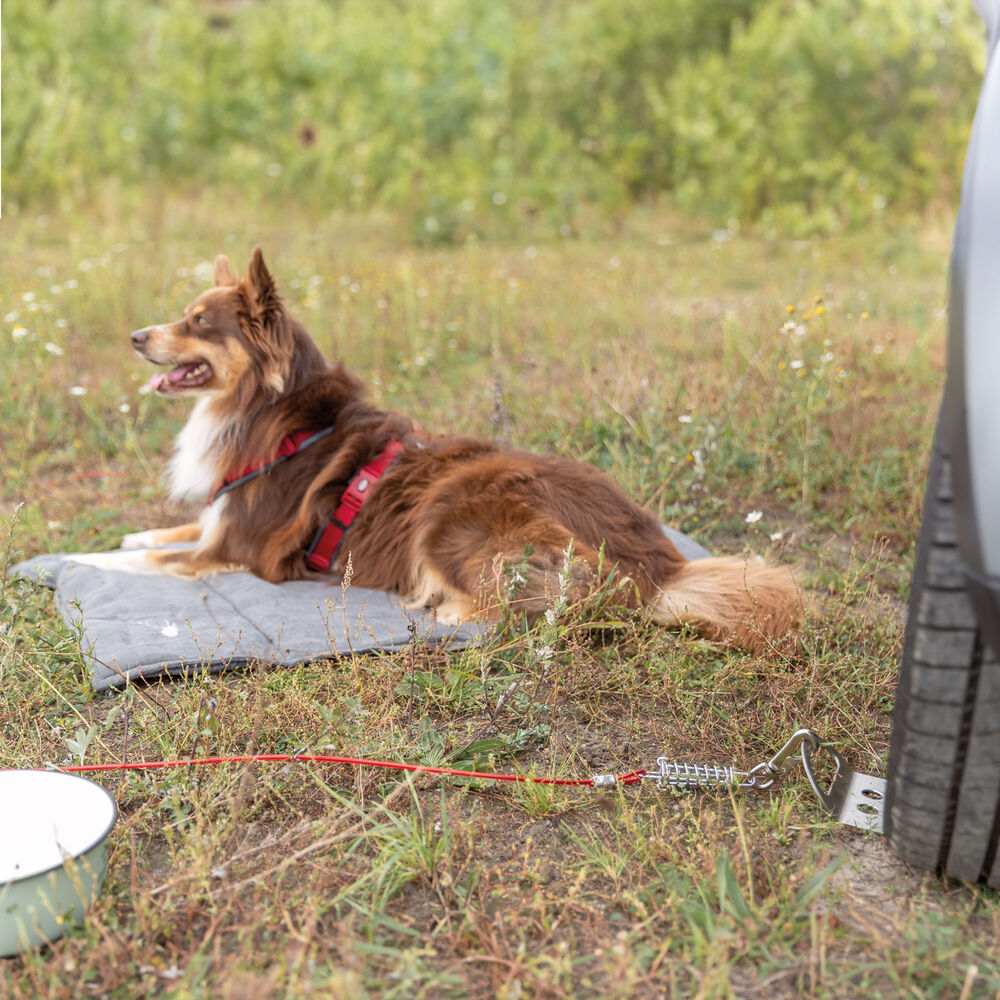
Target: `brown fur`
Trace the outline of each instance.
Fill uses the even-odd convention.
[[[614,567],[623,598],[668,626],[690,625],[707,638],[761,651],[787,635],[801,615],[802,600],[789,572],[732,557],[687,561],[663,533],[655,517],[625,496],[611,480],[590,466],[558,457],[507,450],[489,442],[459,437],[425,438],[404,417],[376,409],[365,400],[361,383],[340,364],[328,364],[301,325],[288,315],[258,249],[244,278],[237,280],[223,256],[216,261],[216,287],[200,295],[176,323],[146,328],[131,335],[138,353],[157,364],[190,365],[203,360],[211,366],[208,380],[193,387],[160,379],[166,394],[200,395],[205,401],[191,418],[201,422],[181,435],[173,475],[189,496],[203,495],[226,474],[274,456],[283,437],[297,430],[336,427],[325,439],[216,501],[199,524],[134,536],[153,546],[180,539],[197,542],[192,550],[147,553],[145,557],[158,571],[193,576],[243,567],[272,582],[310,577],[302,554],[320,525],[327,522],[351,476],[394,438],[407,448],[376,485],[345,537],[333,573],[343,573],[349,557],[356,585],[394,592],[414,605],[436,607],[439,618],[455,622],[478,614],[494,618],[510,595],[529,616],[541,613],[556,592],[567,546],[573,543],[571,598],[584,598]],[[200,481],[191,488],[188,464],[193,456],[200,464]],[[518,566],[524,579],[518,588],[510,580],[511,566]],[[200,455],[194,432],[207,435]]]

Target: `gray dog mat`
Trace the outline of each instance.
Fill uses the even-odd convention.
[[[392,651],[413,641],[446,644],[458,648],[478,639],[482,631],[475,626],[435,627],[429,613],[404,611],[388,593],[352,587],[345,589],[335,582],[294,581],[276,585],[242,572],[193,581],[157,575],[135,575],[74,562],[71,556],[49,553],[15,565],[13,572],[53,588],[60,613],[71,626],[80,629],[84,655],[90,666],[92,685],[98,692],[125,685],[128,681],[165,675],[181,676],[207,670],[214,672],[255,663],[290,667],[324,657],[379,650]],[[686,558],[701,558],[710,554],[697,543],[678,532],[664,528]]]

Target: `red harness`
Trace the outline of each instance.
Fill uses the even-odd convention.
[[[341,501],[329,522],[318,531],[306,553],[307,566],[318,572],[326,572],[334,558],[345,533],[367,498],[371,485],[379,479],[404,449],[402,443],[392,439],[372,461],[362,467],[350,480],[342,496]]]
[[[334,558],[345,533],[367,499],[370,488],[385,472],[404,449],[402,443],[392,439],[372,461],[363,466],[349,481],[339,504],[329,522],[320,528],[304,553],[308,568],[318,572],[326,572]],[[276,456],[271,460],[249,465],[237,473],[226,476],[210,494],[208,500],[209,504],[225,493],[242,485],[292,457],[333,432],[334,426],[317,431],[299,431],[288,435],[282,440]]]
[[[240,471],[226,476],[209,495],[207,502],[212,504],[216,498],[229,491],[243,485],[250,480],[268,471],[275,466],[285,461],[314,443],[332,433],[335,427],[331,426],[318,431],[297,431],[286,436],[280,443],[277,455],[271,460],[248,465]]]

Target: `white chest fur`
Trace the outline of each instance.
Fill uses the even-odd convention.
[[[218,446],[226,425],[209,411],[210,398],[204,397],[197,402],[186,424],[176,438],[175,451],[170,467],[171,497],[176,500],[185,499],[196,501],[205,500],[213,487],[218,483],[224,473],[218,466]]]

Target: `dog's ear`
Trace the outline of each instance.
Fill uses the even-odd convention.
[[[215,263],[214,278],[216,286],[231,286],[237,284],[237,277],[233,272],[227,257],[221,254],[216,257]]]
[[[253,312],[263,323],[267,323],[281,308],[281,300],[277,293],[275,282],[267,268],[261,251],[258,246],[254,251],[244,281],[245,289]]]
[[[243,322],[248,341],[259,352],[264,370],[265,385],[279,394],[284,391],[287,376],[290,370],[294,343],[290,325],[274,281],[267,268],[259,246],[254,252],[246,274],[239,284],[239,291],[246,307]]]

